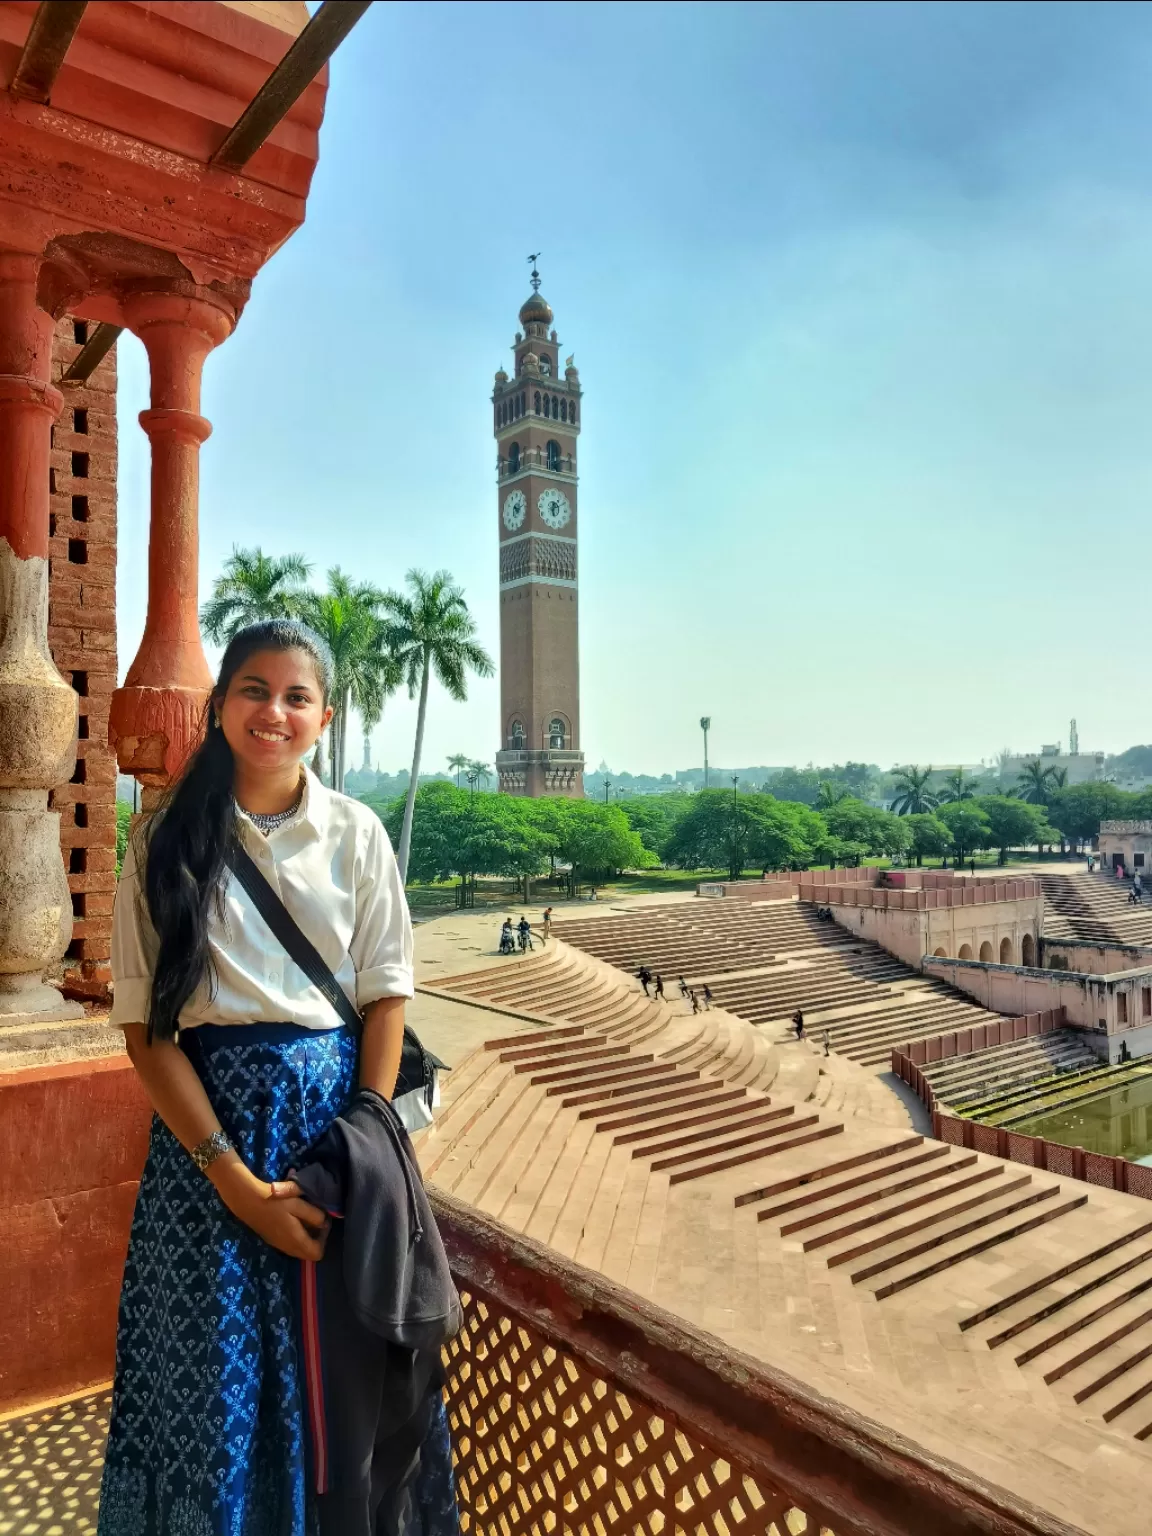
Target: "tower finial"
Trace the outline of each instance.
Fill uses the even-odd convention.
[[[541,286],[541,279],[536,265],[541,252],[528,254],[527,260],[532,264],[532,270],[530,279],[534,292],[538,293]]]

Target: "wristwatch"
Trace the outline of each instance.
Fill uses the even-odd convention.
[[[194,1164],[201,1172],[205,1172],[212,1163],[222,1155],[234,1149],[231,1141],[223,1130],[218,1129],[192,1148],[189,1154]]]

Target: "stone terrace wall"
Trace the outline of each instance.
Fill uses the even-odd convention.
[[[115,603],[117,432],[115,350],[100,363],[84,388],[64,387],[64,405],[54,429],[51,459],[49,641],[55,665],[79,694],[78,762],[73,780],[51,792],[50,807],[60,812],[60,840],[73,906],[73,939],[66,957],[65,989],[70,995],[103,998],[108,986],[112,906],[115,886],[115,759],[108,745],[108,714],[117,671]],[[78,353],[91,327],[66,316],[57,326],[53,357],[54,384]]]

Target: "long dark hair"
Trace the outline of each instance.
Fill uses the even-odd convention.
[[[148,1012],[148,1040],[176,1038],[180,1013],[204,978],[215,988],[208,941],[208,922],[212,903],[222,916],[227,854],[236,835],[233,755],[215,713],[215,701],[225,695],[234,675],[255,652],[301,650],[312,660],[326,706],[332,689],[332,657],[324,641],[305,625],[289,619],[258,622],[239,631],[228,644],[204,719],[203,739],[144,832],[142,889],[148,912],[159,941]]]

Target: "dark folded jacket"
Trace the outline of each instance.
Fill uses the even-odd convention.
[[[428,1414],[428,1395],[441,1385],[440,1348],[461,1326],[460,1303],[408,1135],[387,1099],[366,1088],[308,1152],[294,1176],[305,1198],[336,1217],[320,1264],[302,1265],[302,1340],[317,1493],[331,1496],[320,1500],[321,1530],[355,1533],[376,1531],[381,1503],[410,1472]]]

